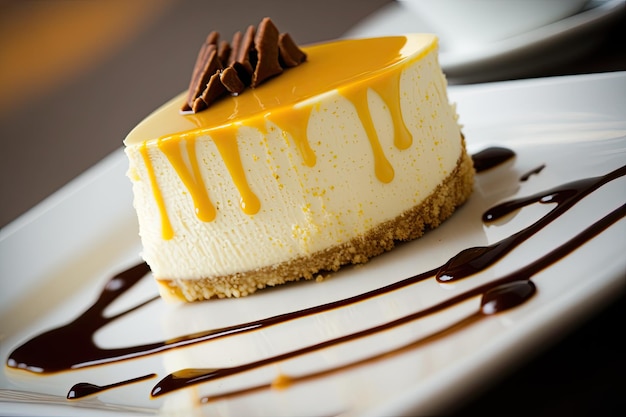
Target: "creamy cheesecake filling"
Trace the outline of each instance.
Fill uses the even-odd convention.
[[[422,203],[402,213],[394,219],[382,223],[359,236],[311,254],[277,264],[217,277],[194,279],[157,279],[160,294],[164,299],[175,300],[194,301],[215,298],[238,297],[250,295],[259,289],[301,279],[309,279],[338,270],[342,265],[364,263],[369,259],[393,248],[398,241],[406,241],[418,238],[427,230],[438,226],[449,217],[469,196],[472,190],[474,174],[473,164],[470,156],[464,151],[456,168]]]
[[[125,140],[143,244],[143,256],[158,279],[189,280],[226,276],[267,267],[311,255],[366,234],[375,227],[419,205],[455,170],[463,151],[455,110],[447,102],[446,81],[438,66],[436,37],[429,35],[410,35],[395,37],[341,41],[304,48],[309,61],[259,87],[218,102],[202,113],[182,115],[179,111],[186,94],[179,95],[136,127]]]
[[[369,107],[368,92],[375,91],[388,107],[394,129],[394,144],[399,149],[406,149],[412,144],[412,137],[402,118],[400,84],[403,67],[436,49],[434,38],[421,35],[413,37],[376,38],[365,40],[339,42],[304,48],[311,59],[302,68],[283,75],[269,84],[246,92],[240,96],[214,104],[208,112],[181,117],[174,109],[183,99],[184,93],[159,112],[160,122],[146,121],[131,132],[124,142],[127,146],[143,142],[142,156],[149,169],[149,174],[162,219],[163,238],[170,239],[174,233],[152,168],[145,141],[156,137],[156,145],[168,158],[190,192],[199,218],[206,222],[215,218],[215,209],[200,178],[194,146],[197,138],[206,133],[216,144],[220,155],[225,162],[240,196],[242,210],[248,214],[255,214],[260,209],[260,202],[248,185],[240,160],[238,145],[238,132],[241,126],[253,126],[266,135],[268,123],[272,123],[293,140],[305,165],[315,166],[316,156],[311,147],[307,132],[311,114],[319,104],[316,97],[337,86],[335,91],[348,99],[355,108],[372,148],[375,172],[381,182],[391,182],[395,173],[381,146]],[[329,68],[329,63],[346,63],[337,67]],[[173,134],[163,134],[169,129],[175,129]],[[181,150],[183,140],[186,144]]]

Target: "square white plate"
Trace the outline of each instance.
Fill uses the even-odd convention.
[[[437,412],[578,322],[624,289],[626,269],[626,221],[622,218],[595,237],[531,277],[538,292],[521,305],[430,340],[429,335],[479,310],[480,296],[458,306],[369,335],[221,379],[192,386],[154,399],[149,394],[158,381],[176,370],[195,367],[216,368],[241,365],[338,338],[418,312],[528,265],[552,250],[566,244],[574,236],[626,202],[626,179],[622,176],[596,190],[485,271],[456,283],[438,284],[434,278],[355,303],[248,332],[125,361],[45,375],[5,367],[0,377],[0,415],[115,415],[132,413],[198,415],[390,415]],[[471,154],[493,146],[514,150],[516,158],[479,175],[471,200],[443,225],[415,242],[404,244],[362,266],[346,268],[321,282],[302,282],[262,291],[250,297],[183,305],[167,305],[159,299],[115,320],[95,333],[96,345],[108,349],[151,343],[309,308],[365,293],[436,268],[465,248],[492,244],[543,218],[553,205],[534,204],[494,224],[484,224],[480,216],[495,204],[540,192],[579,179],[602,176],[626,164],[626,72],[450,87],[450,99],[456,103]],[[119,272],[140,262],[140,246],[124,154],[120,149],[0,232],[0,356],[5,363],[13,351],[36,335],[74,320],[95,302],[107,282]],[[107,316],[121,312],[158,294],[149,275],[105,310]],[[153,373],[157,376],[69,402],[65,397],[72,386],[80,382],[107,385]],[[256,386],[264,388],[199,405],[198,398]],[[280,375],[292,377],[292,384],[282,390],[268,386]],[[366,363],[307,379],[307,375],[359,361]],[[41,345],[41,351],[54,352],[57,346]],[[416,346],[397,352],[392,351],[417,341]],[[519,178],[537,169],[525,182]],[[382,354],[375,362],[367,358]]]

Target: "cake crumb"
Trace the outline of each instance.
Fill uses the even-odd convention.
[[[316,283],[317,282],[321,282],[325,281],[328,277],[328,275],[326,276],[322,274],[318,274],[315,278]]]

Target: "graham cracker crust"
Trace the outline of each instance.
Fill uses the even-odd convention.
[[[218,298],[243,297],[251,294],[260,289],[302,279],[309,280],[324,272],[338,271],[342,265],[365,263],[371,258],[394,248],[396,242],[413,240],[422,236],[426,230],[435,228],[452,215],[454,211],[468,199],[472,192],[474,180],[474,171],[472,159],[467,153],[463,143],[463,152],[454,171],[444,180],[426,200],[395,218],[376,227],[369,232],[350,241],[327,249],[312,255],[295,259],[279,264],[254,270],[223,276],[190,280],[180,279],[175,280],[157,279],[162,297],[169,299],[177,299],[190,302]]]

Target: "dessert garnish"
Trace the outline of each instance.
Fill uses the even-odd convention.
[[[220,34],[214,30],[208,35],[198,54],[189,85],[187,99],[180,111],[196,113],[208,108],[212,103],[224,96],[241,94],[247,87],[255,88],[270,78],[282,73],[284,69],[296,66],[306,61],[307,55],[297,45],[288,33],[280,33],[270,18],[265,17],[256,28],[251,24],[243,34],[240,30],[234,34],[231,42],[224,40],[220,41]]]

